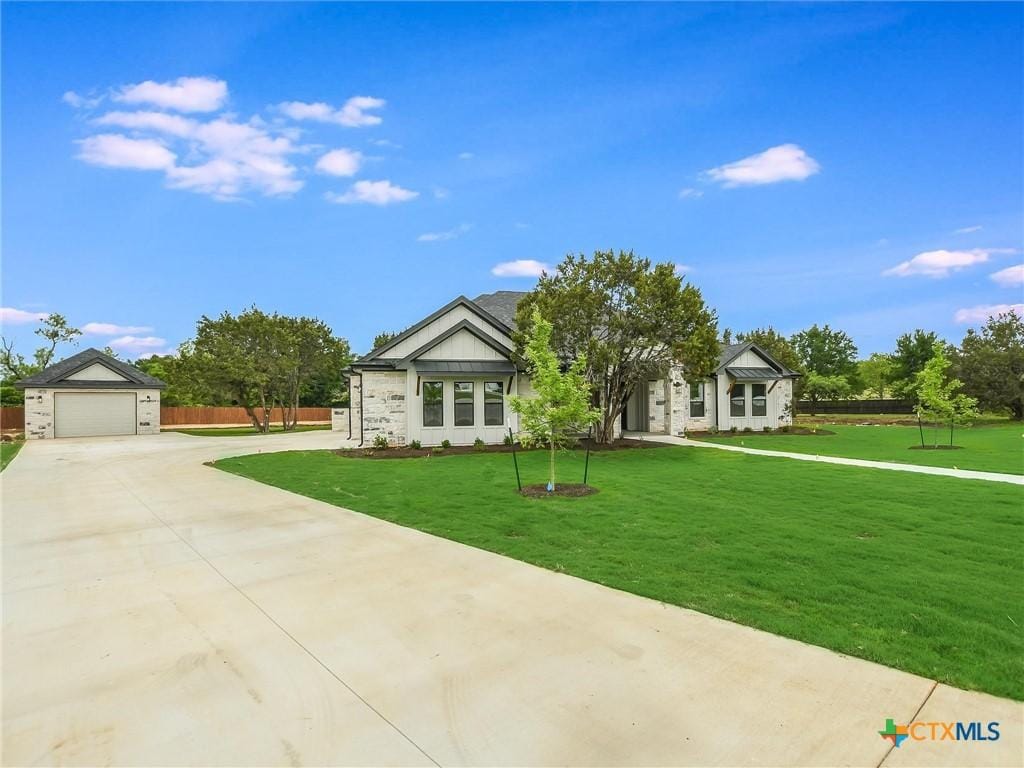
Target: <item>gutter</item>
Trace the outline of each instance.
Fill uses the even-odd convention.
[[[357,447],[362,447],[364,443],[364,432],[363,425],[364,421],[363,404],[363,394],[364,388],[363,375],[360,371],[359,375],[360,381],[360,420],[359,424],[360,428],[360,441]],[[350,437],[351,435],[351,427],[350,429]],[[351,411],[350,413],[350,420],[351,418]]]

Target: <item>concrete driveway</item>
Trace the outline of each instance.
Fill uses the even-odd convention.
[[[3,762],[8,765],[451,765],[1020,765],[1021,704],[935,685],[932,681],[540,569],[203,467],[202,461],[261,450],[332,447],[338,440],[328,431],[282,436],[206,439],[177,435],[31,442],[3,474]],[[878,735],[887,720],[1001,721],[999,742],[906,742],[897,750]]]

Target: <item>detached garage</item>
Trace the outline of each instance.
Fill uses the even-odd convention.
[[[136,368],[96,349],[88,349],[51,366],[14,384],[25,393],[25,435],[27,439],[155,434],[160,432],[160,391],[167,385]]]

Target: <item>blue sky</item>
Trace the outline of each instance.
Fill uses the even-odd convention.
[[[190,336],[200,315],[248,307],[319,316],[364,352],[377,332],[409,325],[457,295],[532,287],[537,264],[556,264],[565,253],[620,248],[681,266],[733,331],[771,324],[786,333],[826,321],[851,333],[863,354],[888,350],[901,332],[923,326],[956,341],[992,307],[1022,304],[1024,6],[1019,4],[591,5],[4,4],[2,8],[2,221],[4,334],[28,352],[35,314],[56,311],[92,331],[82,344],[114,346],[129,357],[171,349]]]

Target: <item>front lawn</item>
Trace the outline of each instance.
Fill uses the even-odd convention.
[[[516,494],[511,455],[486,454],[391,460],[346,458],[325,450],[260,454],[216,461],[218,468],[380,518],[630,592],[710,614],[964,687],[1024,700],[1024,560],[1021,545],[1024,519],[1019,486],[840,466],[681,447],[592,454],[589,479],[601,492],[577,499],[527,499]],[[545,480],[545,453],[519,453],[524,485]],[[583,455],[562,456],[559,467],[564,482],[580,482]]]
[[[24,445],[24,441],[19,440],[11,442],[0,442],[0,471],[7,467]]]
[[[212,427],[196,428],[166,429],[162,431],[177,432],[194,436],[228,437],[235,436],[249,436],[263,434],[276,434],[285,432],[280,425],[272,425],[269,433],[261,433],[252,427]],[[288,432],[300,432],[331,429],[331,425],[299,425]]]
[[[826,424],[821,427],[836,434],[832,435],[798,435],[739,433],[729,436],[701,437],[708,441],[754,448],[841,457],[1017,474],[1024,474],[1024,423],[1004,423],[1000,425],[955,429],[953,444],[964,447],[960,450],[913,450],[911,446],[920,445],[920,435],[917,426],[866,426]],[[935,430],[925,427],[926,445],[934,442]],[[949,445],[949,432],[939,432],[939,441]]]

